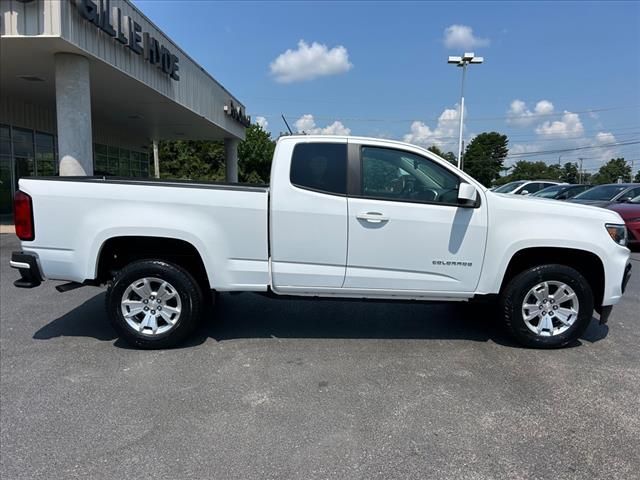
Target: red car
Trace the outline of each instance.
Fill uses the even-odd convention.
[[[628,243],[629,247],[634,248],[640,247],[640,195],[623,203],[614,203],[606,207],[619,213],[624,220],[628,231]]]

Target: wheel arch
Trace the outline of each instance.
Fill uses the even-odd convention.
[[[140,235],[113,236],[102,242],[97,254],[95,268],[95,278],[98,283],[107,283],[117,271],[133,261],[145,259],[156,259],[168,261],[185,269],[204,287],[210,289],[210,282],[204,260],[200,252],[193,244],[186,240],[177,238]]]
[[[529,247],[517,251],[512,256],[503,275],[500,290],[502,292],[511,279],[521,272],[533,267],[546,264],[559,264],[573,268],[583,275],[589,284],[594,294],[594,305],[598,308],[602,305],[605,283],[605,272],[604,265],[600,257],[595,253],[580,249],[561,247]]]

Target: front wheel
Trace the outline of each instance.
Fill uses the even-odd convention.
[[[501,308],[504,322],[510,334],[520,343],[528,347],[541,348],[555,348],[565,346],[573,342],[585,331],[591,321],[594,305],[593,294],[589,284],[579,272],[572,268],[563,265],[551,264],[534,267],[522,272],[509,281],[501,296]]]
[[[179,344],[191,333],[197,324],[203,308],[203,294],[196,280],[185,270],[173,264],[159,260],[142,260],[131,263],[118,272],[107,292],[106,306],[109,319],[121,338],[136,347],[145,349],[168,348]]]

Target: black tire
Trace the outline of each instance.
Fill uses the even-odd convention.
[[[587,328],[592,318],[594,306],[593,294],[590,286],[586,279],[576,270],[567,266],[556,264],[548,264],[534,267],[522,272],[511,279],[504,289],[501,296],[501,314],[507,330],[517,342],[524,346],[534,348],[560,348],[575,342]],[[556,281],[564,283],[574,291],[579,303],[578,315],[574,322],[566,331],[550,336],[540,336],[528,328],[523,317],[522,306],[528,292],[538,284],[546,281]]]
[[[204,298],[200,286],[190,273],[178,266],[161,260],[140,260],[129,264],[117,273],[112,284],[107,290],[106,301],[106,307],[109,319],[119,336],[132,346],[143,349],[160,349],[173,347],[184,341],[198,324],[204,307]],[[128,287],[137,280],[150,277],[155,278],[169,282],[174,288],[181,302],[181,311],[176,322],[167,332],[151,335],[135,330],[126,320],[122,312],[121,303],[124,295]]]

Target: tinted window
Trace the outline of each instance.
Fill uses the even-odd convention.
[[[523,195],[525,191],[529,194],[531,194],[537,192],[543,188],[544,188],[544,184],[540,183],[530,183],[525,185],[517,192],[519,193],[523,193]]]
[[[592,187],[588,185],[582,185],[580,186],[572,187],[565,192],[566,197],[564,198],[572,198],[590,188]]]
[[[513,181],[515,182],[510,182],[506,184],[496,188],[493,191],[497,193],[511,193],[517,188],[527,182],[525,181]]]
[[[624,190],[629,187],[621,185],[604,185],[592,188],[574,197],[575,199],[588,200],[597,200],[602,201],[611,200],[618,194]]]
[[[302,143],[295,146],[292,158],[290,176],[291,183],[299,187],[343,195],[346,194],[347,148],[347,144],[323,143]]]
[[[447,169],[429,159],[408,152],[391,149],[372,147],[363,147],[361,152],[362,158],[362,195],[366,197],[404,201],[456,204],[458,195],[459,178]]]
[[[534,195],[533,196],[545,198],[555,198],[558,194],[563,193],[563,191],[565,187],[557,186],[550,186],[539,191]]]
[[[628,198],[633,198],[640,194],[640,187],[632,189],[624,195]]]

